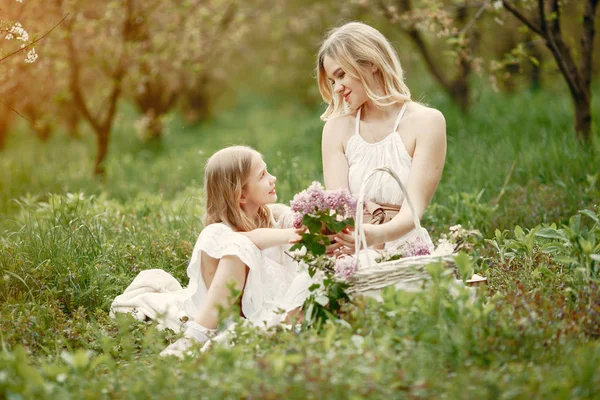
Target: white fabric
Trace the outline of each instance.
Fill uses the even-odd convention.
[[[256,326],[269,327],[285,321],[286,312],[302,305],[309,294],[309,288],[313,281],[305,270],[284,253],[290,246],[275,247],[261,251],[246,236],[235,232],[227,225],[220,223],[207,226],[202,230],[195,245],[187,271],[189,282],[187,289],[182,289],[178,282],[166,272],[158,269],[143,271],[138,275],[122,295],[116,297],[111,306],[111,316],[118,312],[133,313],[139,320],[160,318],[160,327],[167,327],[177,332],[183,329],[187,320],[193,320],[206,296],[207,290],[201,274],[201,251],[206,252],[210,256],[218,259],[230,255],[238,257],[248,266],[249,270],[241,302],[242,311],[247,319]],[[288,212],[280,218],[277,227],[291,226],[294,217]]]
[[[406,110],[408,102],[405,102],[398,114],[392,132],[381,141],[374,143],[367,143],[360,134],[360,124],[361,108],[356,115],[355,133],[348,142],[345,154],[348,161],[349,169],[348,176],[350,193],[358,194],[367,174],[377,167],[388,166],[396,173],[404,185],[407,186],[412,162],[412,158],[408,153],[400,136],[397,131],[400,121]],[[382,172],[372,177],[367,189],[365,199],[380,204],[388,204],[401,206],[404,200],[404,196],[399,186],[392,176]],[[419,234],[415,229],[400,238],[385,244],[385,251],[395,251],[417,238]],[[432,251],[434,246],[427,231],[423,228],[420,235]]]
[[[368,143],[361,136],[359,130],[361,110],[357,112],[355,134],[349,139],[345,153],[349,167],[348,179],[350,192],[358,194],[366,175],[376,167],[387,166],[393,169],[403,183],[407,183],[412,162],[412,158],[408,153],[397,130],[400,121],[408,104],[406,102],[400,111],[392,132],[381,141],[374,143]],[[389,174],[381,173],[373,177],[365,198],[380,204],[386,204],[401,205],[404,199],[403,194],[394,179]]]

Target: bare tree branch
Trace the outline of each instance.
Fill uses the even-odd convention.
[[[468,32],[475,23],[483,14],[490,1],[491,0],[485,0],[481,5],[472,19],[463,27],[459,33],[459,35],[462,35]]]
[[[32,121],[20,113],[15,109],[5,102],[1,100],[0,99],[0,103],[4,105],[19,116],[30,123],[32,126],[39,127],[39,125],[33,121]]]
[[[70,81],[69,83],[71,91],[73,95],[74,102],[86,120],[91,124],[95,131],[99,131],[101,127],[96,118],[92,115],[84,97],[83,97],[80,86],[80,77],[79,62],[73,38],[72,23],[70,22],[66,24],[67,28],[67,45],[69,52],[69,56],[71,71]]]
[[[523,14],[514,6],[512,4],[509,0],[502,0],[503,6],[512,14],[530,29],[539,35],[545,38],[545,34],[542,30],[540,26],[537,25]]]

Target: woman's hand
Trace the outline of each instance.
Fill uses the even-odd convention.
[[[338,252],[344,254],[354,254],[356,250],[355,247],[355,242],[356,232],[353,228],[348,227],[335,235],[335,240],[338,245]],[[367,248],[380,243],[378,239],[378,228],[381,226],[369,224],[363,224],[362,226],[367,243]]]

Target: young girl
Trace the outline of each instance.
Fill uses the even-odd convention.
[[[287,246],[300,240],[301,230],[290,228],[293,222],[292,213],[281,213],[276,223],[267,205],[276,201],[275,177],[269,173],[261,155],[250,147],[236,146],[217,151],[207,162],[205,172],[205,186],[206,206],[205,227],[198,237],[187,271],[190,281],[187,289],[183,289],[158,311],[173,315],[182,313],[190,319],[185,325],[184,336],[166,348],[161,354],[182,356],[194,343],[206,343],[215,335],[219,319],[219,308],[230,308],[237,300],[232,294],[232,288],[241,295],[241,310],[245,318],[254,325],[268,327],[284,322],[289,317],[298,313],[307,296],[311,280],[284,252]],[[113,304],[113,312],[133,311],[123,307],[125,299],[116,298]],[[122,296],[139,288],[134,281]],[[164,293],[146,293],[146,295],[159,295]],[[142,305],[146,305],[150,302],[145,299]]]
[[[328,107],[321,118],[326,121],[323,131],[322,146],[324,180],[327,189],[348,188],[353,195],[358,193],[365,177],[375,167],[390,166],[406,186],[412,202],[420,218],[431,199],[440,180],[446,156],[446,134],[445,121],[441,112],[412,101],[409,89],[404,82],[403,71],[397,55],[390,43],[379,31],[363,23],[352,22],[332,30],[321,46],[317,58],[317,74],[319,90]],[[363,225],[368,246],[385,246],[386,250],[393,251],[417,238],[411,212],[400,189],[391,176],[380,173],[371,183],[367,195],[368,224]],[[348,231],[337,234],[336,243],[328,250],[354,253],[354,232]],[[423,233],[430,251],[433,246],[427,232]]]

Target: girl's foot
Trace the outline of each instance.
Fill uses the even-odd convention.
[[[190,321],[185,331],[183,336],[163,350],[159,355],[163,357],[173,355],[182,358],[186,355],[191,355],[190,348],[195,345],[208,343],[215,334],[216,330],[207,328],[192,321]]]

